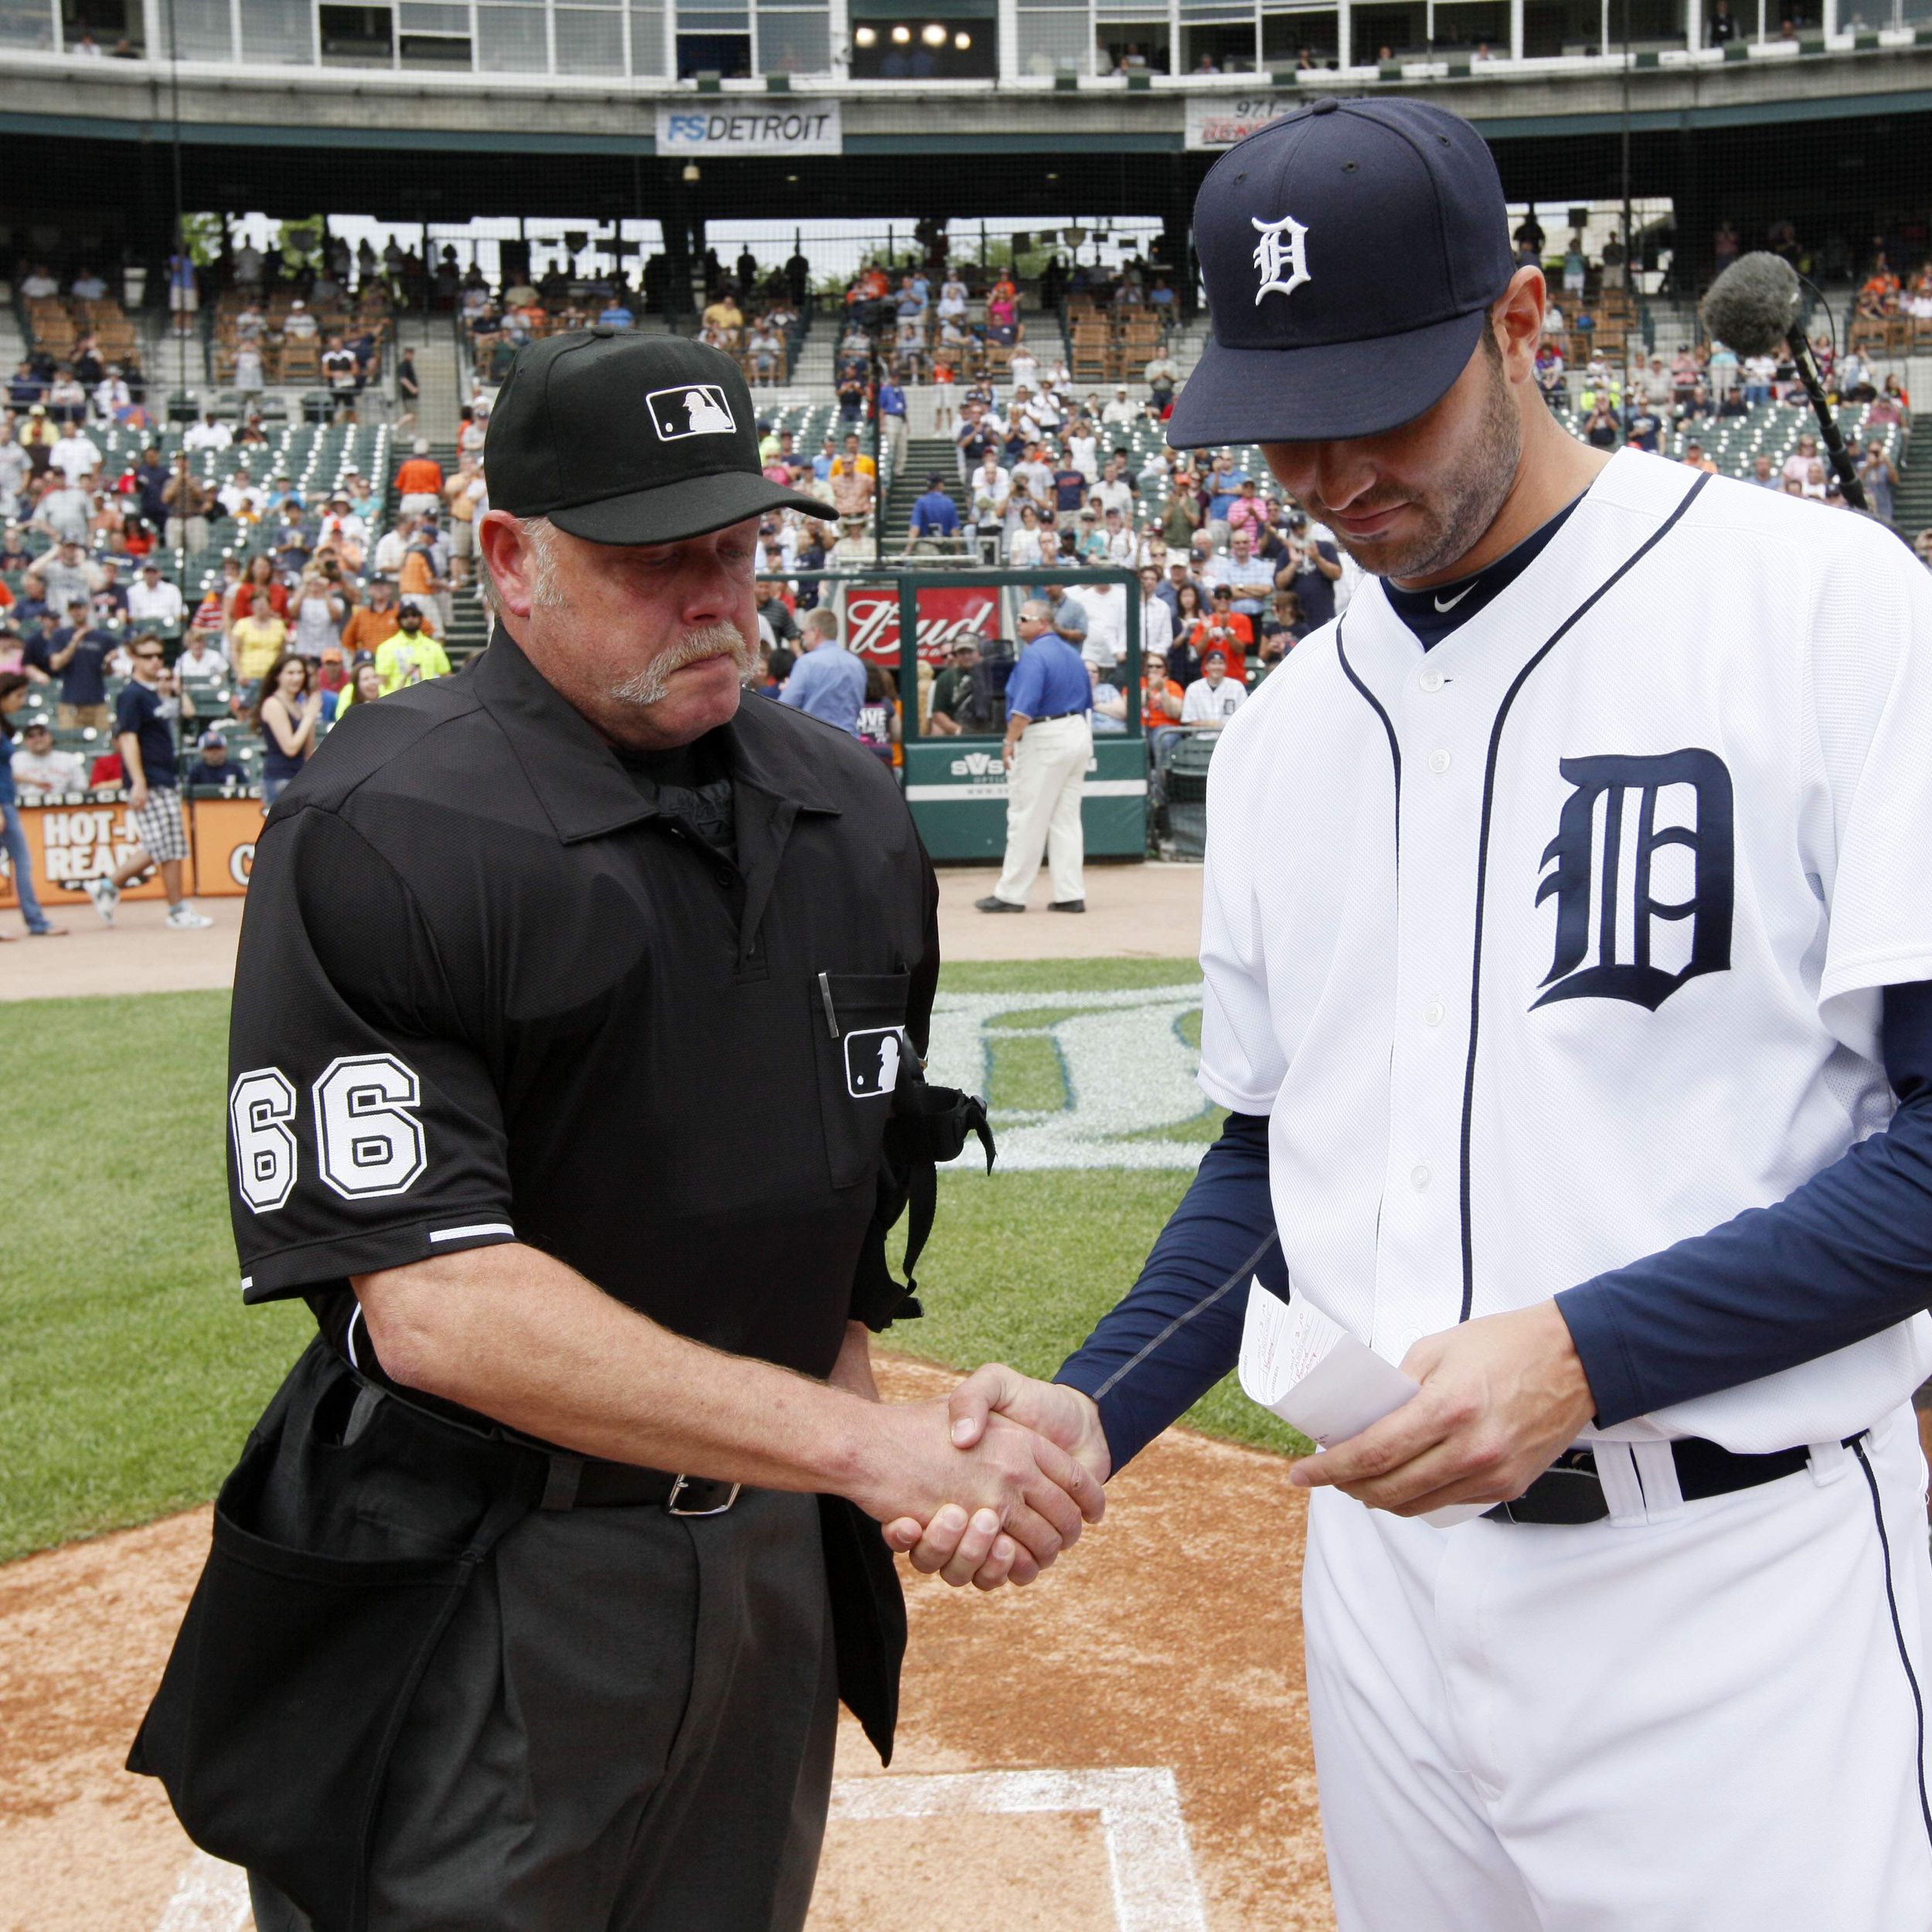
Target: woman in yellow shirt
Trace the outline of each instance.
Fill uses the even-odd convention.
[[[250,614],[237,621],[230,631],[231,658],[237,680],[245,685],[257,685],[284,649],[288,631],[284,621],[273,613],[267,590],[257,588],[252,597]]]

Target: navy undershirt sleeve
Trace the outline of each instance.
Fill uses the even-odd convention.
[[[1289,1291],[1268,1185],[1268,1122],[1265,1117],[1233,1114],[1203,1158],[1192,1185],[1163,1230],[1134,1285],[1060,1369],[1055,1379],[1081,1389],[1097,1402],[1114,1470],[1117,1471],[1236,1366],[1252,1277],[1286,1299]]]
[[[1888,987],[1883,1005],[1882,1056],[1900,1106],[1890,1122],[1778,1202],[1560,1293],[1556,1298],[1591,1385],[1600,1427],[1773,1373],[1852,1345],[1932,1306],[1932,984]]]

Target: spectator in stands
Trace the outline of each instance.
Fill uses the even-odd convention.
[[[230,658],[238,682],[252,692],[287,648],[287,628],[283,618],[274,611],[269,590],[257,584],[244,590],[249,602],[248,614],[233,623],[230,631]]]
[[[340,587],[339,575],[332,580],[325,568],[312,566],[304,573],[290,602],[292,624],[290,649],[307,662],[319,662],[325,650],[339,646],[341,628],[346,617],[348,606]]]
[[[179,708],[158,640],[142,637],[134,647],[134,675],[119,695],[116,714],[116,744],[126,778],[128,808],[138,845],[110,879],[93,881],[87,889],[102,920],[111,926],[121,890],[158,866],[170,906],[165,923],[171,930],[205,929],[213,923],[189,904],[182,890],[182,866],[190,854],[179,794],[179,770],[175,737]]]
[[[314,341],[319,332],[318,322],[301,299],[291,300],[289,311],[284,321],[283,332],[284,338],[300,342]]]
[[[1802,485],[1808,481],[1811,471],[1818,458],[1818,443],[1815,436],[1807,434],[1800,436],[1795,449],[1782,465],[1781,473],[1786,481],[1795,481]]]
[[[1229,675],[1224,657],[1216,651],[1204,658],[1201,678],[1185,690],[1180,719],[1183,724],[1203,730],[1219,730],[1239,710],[1247,696],[1244,683]]]
[[[1888,524],[1894,522],[1895,495],[1900,481],[1897,469],[1880,444],[1876,443],[1864,449],[1855,438],[1847,444],[1872,514]]]
[[[920,551],[957,549],[961,526],[958,510],[946,489],[944,474],[935,471],[929,476],[927,491],[916,501],[911,514],[910,537],[913,549]]]
[[[62,546],[84,544],[90,534],[94,500],[87,492],[56,474],[49,478],[51,487],[43,489],[28,527],[43,531]]]
[[[249,559],[246,573],[227,587],[224,600],[225,621],[230,627],[252,613],[257,592],[266,596],[274,614],[285,620],[289,612],[287,589],[277,576],[274,562],[266,553],[258,553]],[[225,566],[231,560],[224,559]]]
[[[808,612],[801,631],[801,654],[786,683],[780,702],[834,725],[857,737],[859,712],[866,699],[866,668],[859,659],[839,642],[839,621],[835,614],[822,607]]]
[[[229,427],[216,417],[213,411],[209,409],[201,420],[191,425],[183,436],[182,447],[184,451],[198,453],[206,451],[219,451],[229,448],[234,439]]]
[[[185,611],[179,587],[162,577],[158,561],[151,558],[144,563],[138,577],[125,594],[126,614],[131,621],[145,628],[172,629],[180,624]]]
[[[1309,625],[1316,629],[1332,621],[1336,613],[1335,585],[1342,575],[1336,546],[1324,527],[1311,525],[1304,513],[1298,509],[1290,513],[1287,539],[1291,560],[1277,575],[1276,587],[1294,590]]]
[[[716,332],[721,346],[733,353],[737,350],[745,320],[731,289],[726,286],[717,299],[707,305],[701,315],[704,328]]]
[[[413,443],[411,457],[398,468],[395,481],[399,495],[398,511],[404,515],[414,515],[440,508],[444,479],[441,468],[431,455],[428,440],[419,437]]]
[[[53,446],[49,457],[51,467],[66,476],[70,484],[77,484],[99,469],[104,457],[99,447],[77,423],[70,425]]]
[[[376,649],[374,662],[383,695],[386,696],[407,685],[450,675],[451,667],[446,652],[425,628],[423,610],[415,600],[401,601],[396,611],[396,631]]]
[[[1698,439],[1692,438],[1687,440],[1682,461],[1686,466],[1708,474],[1719,474],[1718,465],[1705,454],[1702,444]]]
[[[184,454],[177,457],[174,472],[162,492],[167,515],[163,539],[167,548],[193,556],[206,551],[209,541],[208,518],[214,499],[208,487],[192,474],[189,457]]]
[[[942,736],[988,732],[992,729],[992,694],[979,671],[980,654],[977,643],[970,638],[960,638],[953,645],[947,668],[940,672],[934,684],[927,723],[929,734]]]
[[[21,750],[13,758],[12,774],[22,803],[33,803],[81,794],[87,789],[87,772],[80,758],[72,753],[54,749],[52,730],[43,719],[25,724],[21,733]]]
[[[61,730],[106,729],[109,719],[105,686],[107,661],[119,641],[113,633],[91,624],[87,597],[70,597],[65,607],[66,623],[45,638],[46,668],[61,679],[61,695],[56,707],[56,721]]]
[[[229,760],[226,738],[222,733],[211,730],[203,733],[198,741],[199,758],[185,774],[183,788],[189,795],[206,791],[233,791],[243,779],[240,768]]]
[[[322,706],[321,694],[315,688],[311,667],[304,658],[290,652],[278,658],[263,679],[254,719],[264,743],[262,796],[264,806],[272,805],[300,771],[314,750]]]
[[[12,873],[15,896],[29,934],[36,937],[57,937],[63,931],[49,922],[38,901],[32,871],[31,858],[18,810],[19,798],[15,771],[14,716],[23,708],[29,694],[29,681],[21,672],[0,672],[0,844],[3,844]]]

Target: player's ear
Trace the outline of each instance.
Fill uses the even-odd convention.
[[[1510,380],[1522,381],[1533,378],[1536,355],[1540,342],[1547,296],[1543,271],[1531,265],[1518,268],[1502,294],[1492,305],[1488,320],[1493,338]]]

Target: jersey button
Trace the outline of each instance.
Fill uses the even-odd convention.
[[[1427,760],[1429,768],[1432,773],[1440,775],[1448,772],[1452,762],[1451,755],[1448,749],[1439,748],[1431,752]]]
[[[1423,1017],[1426,1024],[1431,1028],[1440,1027],[1446,1017],[1446,1005],[1440,999],[1430,1001],[1423,1008]]]
[[[1412,1186],[1416,1192],[1420,1192],[1427,1190],[1432,1179],[1432,1171],[1427,1164],[1419,1164],[1413,1168],[1410,1177]]]
[[[1419,678],[1420,688],[1426,692],[1436,693],[1442,689],[1446,681],[1442,672],[1430,667],[1422,671]]]

